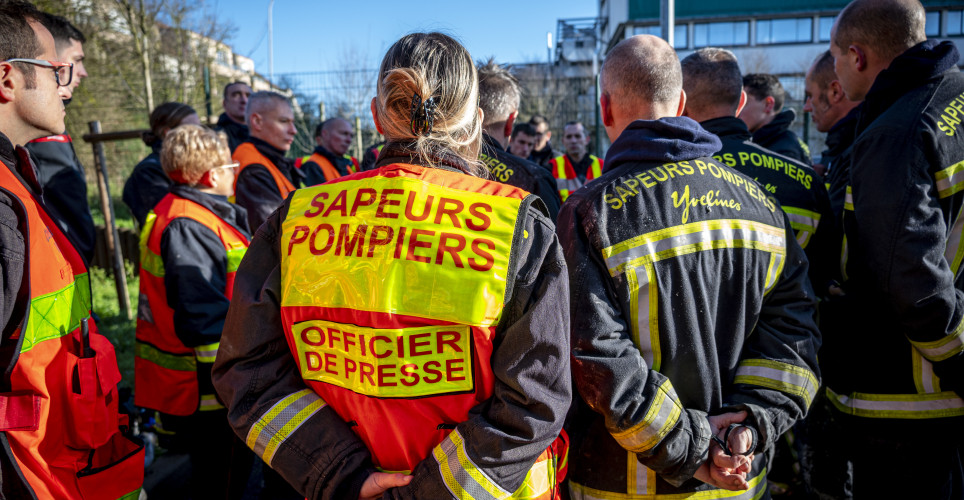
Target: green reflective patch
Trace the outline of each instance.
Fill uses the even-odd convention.
[[[244,247],[244,248],[231,249],[227,251],[227,273],[236,272],[248,248]]]
[[[21,353],[28,351],[41,342],[48,340],[62,337],[80,327],[81,320],[88,317],[91,306],[89,275],[84,273],[74,277],[74,282],[60,290],[32,299],[27,324],[23,332],[23,340],[21,348]]]
[[[160,255],[154,253],[148,249],[148,241],[158,216],[152,211],[147,215],[143,229],[141,231],[139,239],[140,257],[140,265],[141,269],[157,277],[163,277],[165,273],[162,259]]]
[[[176,355],[164,352],[146,343],[137,342],[135,346],[135,356],[171,370],[182,371],[196,371],[196,360],[193,353],[184,355]]]

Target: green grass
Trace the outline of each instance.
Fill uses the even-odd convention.
[[[134,344],[136,319],[130,320],[120,311],[114,279],[106,270],[94,267],[90,271],[92,292],[93,310],[99,317],[97,324],[99,332],[107,337],[114,346],[119,366],[122,376],[121,387],[133,388],[134,374]],[[127,281],[132,313],[136,317],[136,313],[139,279],[134,273],[131,265],[127,263],[126,267]]]

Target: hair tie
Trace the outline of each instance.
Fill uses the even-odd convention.
[[[423,101],[416,91],[413,95],[411,106],[411,127],[412,133],[416,136],[427,135],[432,132],[434,121],[434,116],[436,109],[436,102],[434,96]]]

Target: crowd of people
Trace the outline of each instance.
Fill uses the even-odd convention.
[[[708,46],[681,58],[664,40],[650,35],[628,37],[608,51],[599,74],[601,123],[611,144],[603,159],[590,153],[587,127],[575,120],[562,126],[562,152],[554,151],[547,117],[519,121],[520,87],[510,71],[491,60],[476,64],[460,42],[442,33],[411,33],[394,42],[382,60],[370,111],[383,142],[367,148],[361,162],[349,155],[353,124],[339,117],[317,124],[312,155],[289,158],[296,131],[292,104],[284,95],[233,81],[224,88],[224,114],[209,128],[186,103],[162,103],[149,116],[151,154],[135,167],[122,193],[141,230],[133,403],[155,415],[157,431],[178,436],[190,455],[192,498],[239,498],[250,493],[250,474],[262,463],[261,498],[525,498],[529,499],[766,498],[782,492],[805,498],[964,498],[961,455],[964,382],[964,140],[958,129],[964,109],[964,81],[955,44],[925,38],[925,11],[918,0],[852,0],[835,19],[828,48],[805,73],[806,111],[828,147],[816,158],[789,128],[795,117],[777,76],[743,73],[733,52]],[[85,76],[82,34],[67,21],[19,0],[0,1],[0,208],[0,498],[137,499],[144,478],[145,448],[118,402],[119,372],[112,344],[97,332],[87,271],[95,237],[83,173],[64,126],[65,104]]]

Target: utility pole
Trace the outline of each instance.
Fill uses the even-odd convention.
[[[268,45],[269,77],[270,85],[274,86],[274,75],[273,52],[273,10],[274,0],[270,0],[268,10]]]
[[[671,47],[675,47],[674,41],[675,29],[675,0],[661,0],[660,5],[660,18],[661,36]]]

